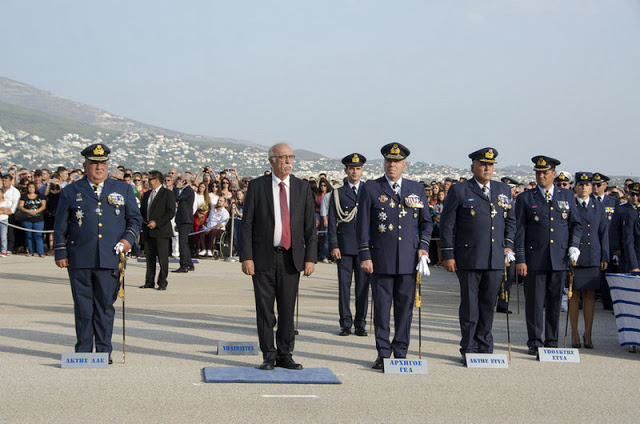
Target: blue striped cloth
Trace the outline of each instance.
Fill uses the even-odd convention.
[[[611,274],[607,273],[606,278],[610,288],[616,322],[618,329],[619,341],[621,346],[640,346],[640,276],[633,276],[622,274]]]

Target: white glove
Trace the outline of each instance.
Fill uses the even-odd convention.
[[[572,262],[577,262],[580,255],[580,251],[578,248],[574,247],[569,247],[568,252],[568,256]]]
[[[612,259],[614,262],[618,262],[619,261],[619,257],[617,255],[613,255],[612,258]]]
[[[430,271],[428,265],[430,261],[427,255],[424,255],[420,257],[416,270],[420,273],[421,276],[430,276]]]
[[[513,251],[507,251],[504,253],[505,259],[505,264],[515,261],[515,255]]]
[[[122,242],[118,242],[114,247],[114,251],[116,255],[118,255],[124,251],[124,245]]]

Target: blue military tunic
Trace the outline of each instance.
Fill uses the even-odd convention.
[[[54,227],[55,260],[69,258],[69,268],[89,268],[118,269],[119,258],[113,249],[120,239],[125,239],[132,245],[136,242],[141,226],[142,218],[131,186],[123,182],[108,179],[104,181],[100,198],[97,197],[88,179],[85,177],[61,189]]]
[[[609,222],[608,215],[605,211],[605,206],[592,195],[589,200],[586,210],[582,207],[580,199],[576,197],[576,207],[582,223],[583,231],[579,247],[580,255],[576,266],[583,267],[600,267],[601,262],[609,262]]]
[[[395,194],[384,176],[373,181],[367,182],[361,189],[359,196],[359,209],[357,217],[357,225],[360,261],[372,259],[374,266],[374,273],[391,275],[404,274],[415,274],[418,257],[417,252],[419,248],[428,251],[432,227],[432,222],[424,193],[424,188],[420,183],[406,179],[402,180],[400,198]]]
[[[517,263],[526,263],[529,271],[562,271],[568,268],[567,252],[569,247],[579,247],[582,231],[582,224],[576,213],[576,207],[573,193],[566,189],[555,187],[550,206],[548,205],[540,188],[537,187],[529,191],[521,193],[516,199],[516,237],[515,242]]]
[[[109,179],[105,179],[99,199],[94,191],[87,177],[68,185],[61,191],[54,226],[55,260],[69,259],[68,270],[74,302],[74,307],[77,342],[75,348],[76,352],[93,352],[95,337],[95,351],[100,352],[112,352],[111,339],[115,314],[113,304],[117,297],[119,256],[115,254],[114,248],[120,239],[126,239],[132,246],[137,239],[142,220],[132,188],[129,184]]]
[[[474,178],[466,182],[452,185],[447,194],[441,218],[441,250],[443,260],[455,258],[457,269],[473,269],[478,270],[487,269],[500,270],[504,268],[504,248],[513,249],[515,233],[515,217],[512,203],[510,187],[506,184],[494,181],[490,182],[490,199],[485,196]]]
[[[635,211],[629,210],[624,217],[622,243],[626,266],[625,272],[636,269],[640,269],[640,210],[636,209]]]

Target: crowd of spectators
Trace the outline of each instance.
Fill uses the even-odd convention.
[[[61,188],[80,180],[83,176],[83,170],[59,167],[53,172],[47,169],[37,169],[32,171],[13,165],[4,172],[1,168],[3,185],[0,189],[0,255],[4,256],[8,253],[34,255],[41,257],[51,254],[53,245],[52,229]],[[235,169],[214,170],[209,166],[201,166],[196,173],[186,171],[181,174],[187,177],[196,195],[193,207],[195,234],[192,238],[192,252],[195,257],[216,257],[214,242],[223,230],[233,230],[234,236],[231,254],[237,255],[242,218],[242,211],[247,184],[252,179],[248,177],[241,178]],[[324,172],[316,176],[306,176],[302,178],[310,184],[315,200],[318,235],[319,262],[330,263],[327,233],[329,204],[333,190],[342,185],[344,181],[330,180]],[[467,180],[463,177],[457,179],[446,178],[442,181],[421,182],[425,188],[424,195],[429,207],[434,224],[430,256],[434,265],[440,266],[442,262],[439,241],[439,230],[440,216],[448,190],[452,185]],[[146,191],[150,190],[148,173],[120,166],[110,169],[110,178],[121,180],[131,184],[138,202]],[[172,167],[164,176],[163,183],[169,189],[173,189],[177,178],[181,175],[178,169]],[[514,198],[523,191],[535,188],[535,181],[511,185]],[[606,193],[619,199],[624,199],[625,191],[611,186]],[[172,244],[172,256],[178,256],[176,231]],[[20,231],[7,224],[11,224],[32,231]],[[632,180],[628,179],[625,183],[625,190]],[[133,253],[140,254],[139,247]]]

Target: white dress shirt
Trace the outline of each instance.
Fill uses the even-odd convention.
[[[273,172],[271,173],[272,179],[272,189],[274,204],[274,217],[275,221],[274,224],[273,246],[275,247],[282,246],[282,223],[280,203],[280,182],[283,182],[285,187],[288,208],[290,213],[290,176],[287,176],[284,180],[280,180]]]

